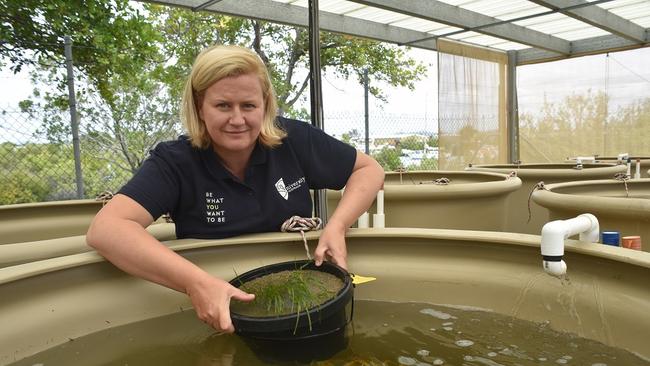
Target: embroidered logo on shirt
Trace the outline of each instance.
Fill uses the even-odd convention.
[[[289,194],[289,193],[286,188],[282,177],[275,183],[275,186],[279,194],[286,200],[288,200]]]
[[[279,194],[286,200],[288,200],[289,194],[291,192],[297,189],[302,186],[303,183],[305,183],[305,177],[301,177],[296,181],[288,185],[285,185],[283,178],[280,178],[275,184],[275,186]]]

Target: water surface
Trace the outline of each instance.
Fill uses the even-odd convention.
[[[552,330],[549,324],[539,324],[469,307],[451,307],[419,303],[398,303],[356,300],[353,324],[347,328],[348,346],[328,359],[305,362],[281,360],[270,360],[264,355],[256,355],[242,339],[235,335],[219,335],[195,318],[193,311],[185,311],[167,316],[113,328],[80,338],[22,360],[11,365],[46,366],[52,365],[99,366],[171,365],[222,366],[291,365],[309,364],[321,366],[330,365],[360,366],[367,365],[408,365],[419,366],[442,365],[472,366],[559,365],[602,366],[649,366],[650,362],[624,350],[606,346],[601,343]]]

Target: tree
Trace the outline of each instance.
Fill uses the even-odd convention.
[[[160,23],[158,26],[167,41],[164,49],[167,56],[178,61],[172,71],[186,74],[193,60],[200,50],[215,43],[238,44],[254,49],[269,68],[278,99],[281,114],[286,113],[293,116],[305,114],[295,108],[297,101],[306,98],[305,91],[309,84],[308,29],[202,12],[195,13],[184,9],[151,5],[147,7]],[[333,71],[337,76],[347,79],[353,77],[362,85],[364,68],[368,68],[370,77],[376,81],[386,82],[391,85],[413,88],[415,83],[427,70],[424,66],[407,57],[403,49],[374,41],[325,32],[321,32],[320,38],[321,50],[321,68],[325,71]],[[377,98],[384,98],[382,90],[375,87],[369,91]]]
[[[21,1],[0,2],[0,35],[4,41],[0,46],[0,56],[8,59],[12,70],[17,71],[26,66],[34,66],[33,78],[46,87],[35,91],[33,98],[20,106],[33,117],[43,121],[42,130],[54,144],[69,144],[70,138],[67,92],[62,40],[64,35],[72,35],[78,109],[82,135],[82,159],[88,162],[88,154],[110,166],[108,176],[124,176],[115,173],[116,169],[130,174],[138,168],[150,149],[161,140],[175,137],[180,131],[178,109],[182,87],[194,59],[200,50],[215,43],[238,44],[254,49],[269,68],[282,113],[307,119],[308,113],[297,101],[305,100],[308,83],[308,42],[306,29],[247,19],[148,4],[134,6],[126,0],[53,1],[27,0]],[[361,83],[363,68],[368,68],[372,79],[412,88],[414,81],[424,74],[425,68],[406,56],[402,49],[373,41],[323,32],[321,36],[321,67],[345,78],[354,78]],[[383,97],[382,90],[375,88],[370,91],[379,98]]]
[[[609,114],[608,106],[609,98],[606,93],[588,91],[587,93],[569,95],[559,103],[550,103],[546,98],[540,112],[534,115],[530,114],[524,114],[520,117],[521,155],[523,162],[553,162],[562,161],[570,156],[583,155],[606,154],[613,142],[608,142],[609,134],[605,129],[608,124]]]
[[[0,57],[8,59],[10,69],[17,72],[25,66],[50,69],[55,65],[59,67],[65,63],[63,40],[64,35],[71,35],[75,47],[74,52],[75,66],[89,79],[105,100],[110,101],[110,93],[106,90],[108,81],[112,76],[131,74],[145,63],[157,57],[158,50],[156,45],[159,35],[147,20],[141,11],[131,6],[128,0],[101,1],[61,0],[48,1],[36,0],[25,0],[21,1],[0,1]],[[57,78],[57,87],[65,89],[65,78]]]
[[[427,140],[427,145],[431,147],[438,147],[439,140],[437,135],[431,135]]]
[[[401,154],[401,149],[397,148],[384,147],[377,153],[372,154],[373,158],[387,171],[394,171],[403,166],[402,165],[399,157]]]
[[[425,141],[420,137],[413,135],[409,136],[407,136],[401,139],[400,140],[400,147],[404,149],[413,150],[424,150],[425,145]]]

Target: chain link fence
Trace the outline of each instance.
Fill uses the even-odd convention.
[[[13,107],[2,107],[0,112],[0,178],[3,183],[0,192],[0,204],[9,204],[85,198],[93,198],[105,191],[115,192],[129,179],[157,142],[176,138],[182,133],[179,120],[167,118],[164,123],[152,124],[155,129],[147,129],[147,133],[138,133],[134,128],[128,129],[128,134],[118,135],[114,123],[94,123],[97,119],[79,118],[79,127],[83,197],[77,195],[74,154],[71,135],[66,127],[56,133],[52,132],[53,126],[63,126],[70,121],[69,111],[62,110],[53,115],[51,111]],[[403,169],[410,170],[437,170],[438,153],[437,120],[423,116],[373,113],[369,118],[369,134],[368,145],[369,153],[388,171]],[[365,114],[361,112],[334,112],[325,115],[325,130],[331,135],[362,151],[366,150]]]
[[[368,153],[372,156],[383,166],[386,171],[407,170],[434,170],[438,168],[438,121],[433,117],[418,115],[398,114],[372,111],[368,116],[368,133],[366,134],[365,112],[338,111],[338,112],[325,113],[325,131],[336,138],[353,145],[357,149]]]
[[[135,132],[130,129],[128,142],[123,138],[116,138],[112,131],[103,131],[97,126],[80,121],[80,159],[83,188],[83,195],[79,197],[76,182],[75,162],[72,138],[62,138],[60,133],[55,139],[48,131],[48,121],[52,118],[51,113],[46,117],[37,111],[26,111],[19,108],[4,107],[0,109],[0,178],[2,182],[0,193],[0,204],[7,204],[88,198],[93,198],[105,191],[117,191],[132,175],[147,155],[149,150],[159,141],[177,138],[180,132],[179,125],[157,131],[151,131],[151,134],[140,140],[133,136]],[[66,118],[63,110],[60,117]]]

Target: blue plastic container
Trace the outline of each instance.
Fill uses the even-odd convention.
[[[602,244],[614,246],[620,246],[620,233],[617,231],[605,231],[601,233],[601,240]]]

